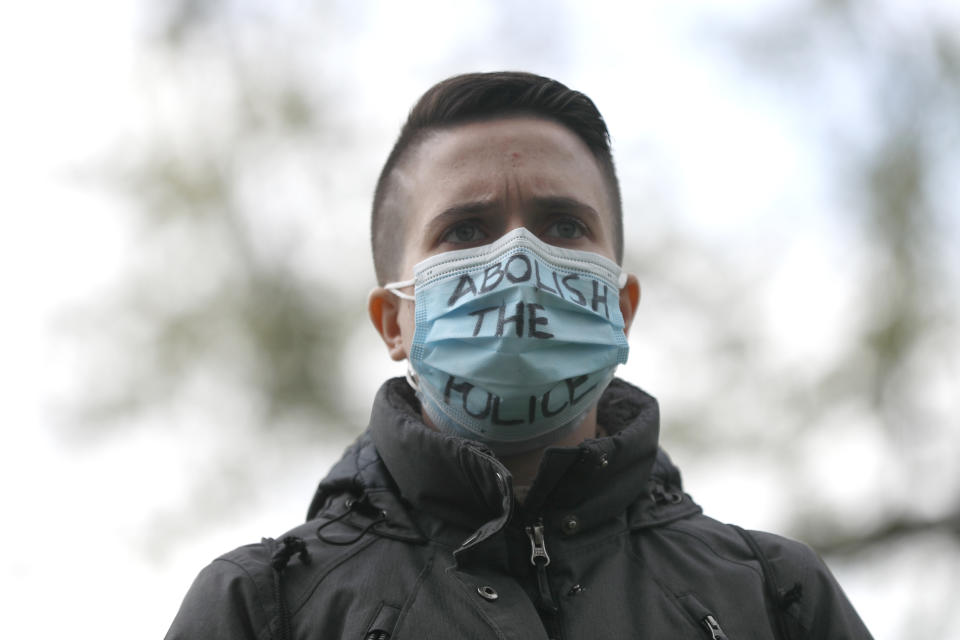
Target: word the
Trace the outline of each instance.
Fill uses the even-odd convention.
[[[498,337],[503,336],[504,329],[507,324],[513,323],[517,337],[523,337],[524,321],[524,309],[527,310],[528,337],[543,339],[553,338],[554,334],[538,330],[538,326],[544,326],[548,324],[548,318],[544,316],[537,316],[537,310],[544,311],[541,304],[517,302],[514,315],[506,316],[506,303],[504,302],[499,307],[495,306],[488,307],[471,312],[470,316],[478,316],[472,336],[478,336],[482,327],[484,318],[488,312],[498,310],[496,329],[494,335]]]

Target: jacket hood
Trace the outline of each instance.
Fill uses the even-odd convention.
[[[650,526],[701,511],[682,491],[680,472],[658,446],[659,410],[655,398],[617,378],[608,386],[598,405],[598,421],[609,435],[587,440],[575,447],[549,447],[523,505],[515,508],[510,474],[487,447],[480,443],[430,429],[423,423],[415,394],[403,377],[386,381],[375,398],[369,429],[358,438],[320,484],[309,509],[308,520],[315,517],[330,497],[344,493],[366,497],[378,508],[391,515],[381,533],[404,538],[402,531],[413,526],[406,505],[446,523],[478,532],[478,539],[502,527],[515,511],[536,515],[559,526],[561,520],[575,514],[582,529],[589,529],[626,512],[631,528]]]

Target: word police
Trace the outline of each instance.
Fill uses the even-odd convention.
[[[451,406],[456,406],[451,397],[455,393],[460,396],[459,402],[466,413],[474,418],[482,420],[489,419],[493,425],[514,425],[537,422],[538,417],[549,418],[559,413],[568,407],[576,407],[596,386],[596,382],[585,389],[581,389],[589,380],[588,374],[565,379],[552,390],[549,390],[541,396],[530,395],[526,409],[515,415],[501,416],[501,398],[497,395],[481,389],[466,381],[458,381],[454,376],[450,375],[445,385],[443,398],[445,403]],[[559,389],[558,397],[551,398],[551,392]]]

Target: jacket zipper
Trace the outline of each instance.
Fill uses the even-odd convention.
[[[728,640],[728,638],[713,615],[708,614],[703,618],[702,622],[710,634],[711,640]]]
[[[730,640],[721,627],[717,618],[712,611],[701,603],[693,593],[687,593],[678,597],[678,601],[690,616],[693,621],[695,621],[706,630],[711,640]]]
[[[550,640],[559,640],[562,636],[558,618],[559,606],[553,596],[548,580],[546,567],[550,564],[550,557],[547,551],[544,538],[544,527],[542,518],[538,518],[532,526],[527,526],[525,530],[531,544],[531,551],[530,562],[535,567],[536,573],[538,598],[536,604],[546,631]]]
[[[545,545],[544,536],[544,528],[542,519],[538,519],[532,526],[527,526],[525,530],[531,544],[531,563],[536,569],[539,603],[540,608],[552,615],[556,614],[559,609],[549,587],[546,568],[550,563],[550,558]]]

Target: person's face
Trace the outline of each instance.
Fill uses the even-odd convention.
[[[615,222],[607,184],[602,171],[592,153],[578,137],[560,124],[534,117],[512,117],[462,125],[432,133],[396,168],[392,208],[405,212],[405,240],[400,268],[401,279],[412,278],[414,264],[438,253],[488,244],[513,230],[523,226],[545,242],[563,247],[594,252],[616,261],[614,244]],[[398,299],[382,288],[371,293],[370,316],[387,344],[391,357],[399,361],[408,354],[414,331],[414,302]],[[628,327],[637,301],[630,302],[632,289],[640,296],[636,279],[631,276],[626,297],[621,291],[621,307]],[[624,309],[623,298],[627,297],[628,309]]]

